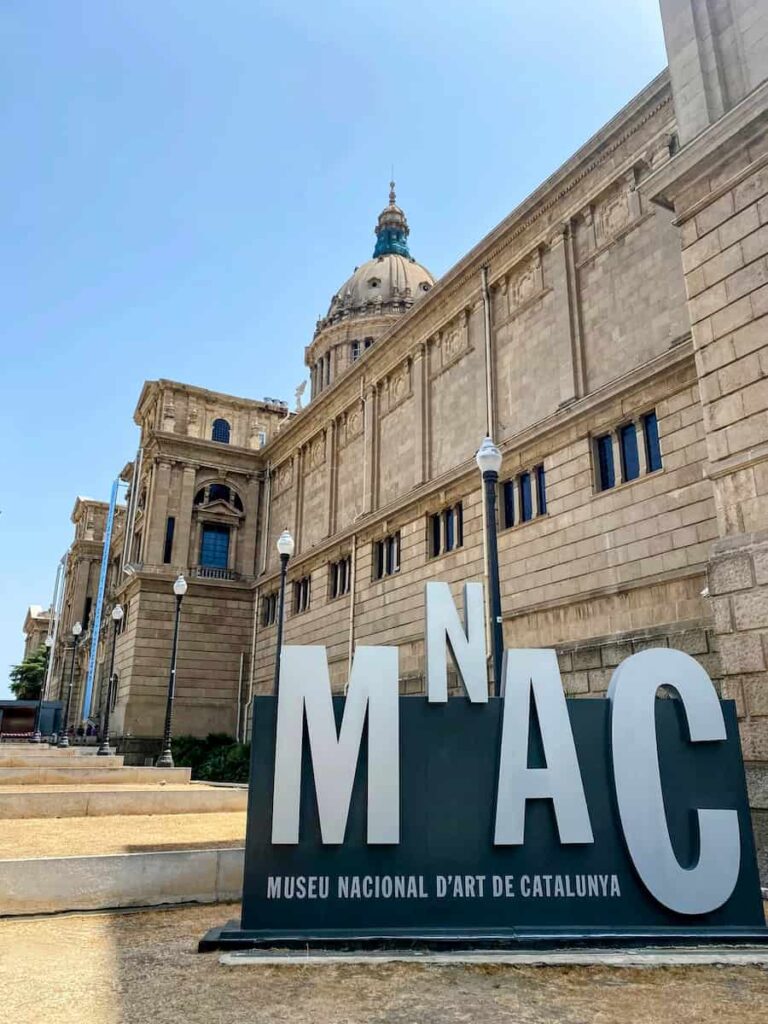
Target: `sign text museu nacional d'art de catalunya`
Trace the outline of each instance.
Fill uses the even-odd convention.
[[[332,696],[325,647],[288,645],[282,650],[279,696],[255,698],[242,919],[210,932],[200,947],[340,940],[508,941],[611,937],[711,936],[753,939],[765,936],[764,920],[734,704],[720,699],[705,670],[689,655],[672,649],[647,650],[627,658],[614,672],[606,699],[565,699],[554,650],[506,650],[500,699],[488,696],[483,587],[478,583],[465,584],[463,623],[446,583],[426,583],[426,696],[399,696],[397,650],[393,647],[357,647],[345,696]],[[448,699],[448,650],[466,695]]]

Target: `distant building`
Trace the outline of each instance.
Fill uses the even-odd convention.
[[[374,253],[334,295],[305,352],[313,398],[294,416],[280,403],[237,398],[165,380],[147,382],[135,412],[142,457],[125,469],[131,492],[112,542],[109,597],[127,610],[117,642],[114,732],[134,756],[153,754],[162,731],[172,630],[172,579],[182,571],[190,581],[181,626],[175,731],[245,733],[250,698],[271,689],[276,632],[277,536],[287,526],[297,541],[289,573],[286,642],[328,644],[333,684],[341,688],[356,644],[397,644],[403,692],[423,690],[423,584],[433,578],[459,584],[483,577],[482,504],[474,453],[489,428],[503,453],[498,530],[506,645],[556,647],[568,693],[604,696],[614,665],[634,650],[665,644],[693,654],[738,708],[763,867],[768,840],[768,259],[768,7],[760,2],[661,0],[670,65],[439,281],[410,256],[409,228],[394,191],[378,219]],[[60,695],[71,619],[89,619],[105,506],[80,500],[56,658],[55,693]],[[108,649],[106,631],[100,649],[98,707]]]

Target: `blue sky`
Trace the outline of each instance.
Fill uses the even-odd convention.
[[[20,660],[25,607],[50,601],[56,563],[71,540],[70,514],[77,494],[107,499],[113,477],[135,452],[138,436],[131,417],[144,380],[162,376],[248,397],[291,397],[304,376],[303,349],[336,287],[372,253],[375,218],[386,201],[391,164],[411,227],[411,253],[439,277],[666,64],[657,0],[479,0],[391,0],[386,4],[332,0],[5,0],[0,9],[0,113],[3,141],[0,177],[6,220],[0,240],[3,379],[0,470],[0,696],[5,694],[7,665]]]

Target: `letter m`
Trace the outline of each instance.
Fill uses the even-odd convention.
[[[399,842],[399,752],[398,649],[391,647],[360,646],[355,652],[340,730],[337,735],[325,647],[319,646],[288,646],[282,649],[278,703],[273,804],[272,844],[297,844],[299,840],[300,796],[305,714],[323,844],[343,844],[366,714],[368,718],[368,790],[367,843],[395,844]]]

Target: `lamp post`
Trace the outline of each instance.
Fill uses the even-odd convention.
[[[103,714],[103,720],[100,745],[96,756],[109,756],[110,752],[109,746],[110,742],[109,731],[111,706],[112,702],[112,691],[114,676],[114,666],[116,639],[119,626],[124,614],[121,604],[116,604],[112,610],[111,615],[113,623],[113,628],[108,681],[106,700],[106,704]]]
[[[501,695],[503,647],[503,637],[496,521],[496,488],[502,461],[501,453],[490,437],[485,437],[476,455],[476,461],[482,475],[485,509],[487,548],[487,567],[490,599],[491,631],[494,677],[494,692],[496,696]]]
[[[69,748],[68,725],[76,660],[77,647],[82,631],[82,627],[80,622],[76,622],[72,628],[73,645],[67,698],[62,726],[61,734],[58,743],[59,748]]]
[[[277,635],[273,692],[276,697],[279,690],[280,660],[282,645],[286,579],[288,561],[294,555],[295,543],[289,531],[285,529],[277,540],[277,547],[280,557],[281,568],[277,626]]]
[[[35,718],[35,727],[33,736],[30,740],[31,743],[41,744],[42,740],[41,729],[40,729],[47,677],[47,673],[51,650],[53,643],[53,638],[49,635],[47,635],[44,642],[46,650],[44,662],[43,675],[41,680],[39,700]]]
[[[176,667],[178,643],[178,638],[181,604],[188,587],[183,575],[179,575],[173,585],[173,590],[176,600],[176,608],[171,663],[169,676],[166,711],[162,753],[155,764],[157,768],[173,768],[174,764],[171,749],[171,736],[173,709],[175,695]]]

